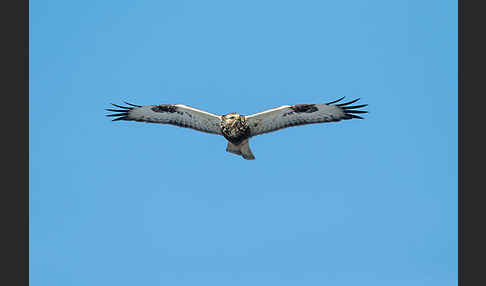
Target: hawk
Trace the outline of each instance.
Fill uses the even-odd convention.
[[[307,124],[334,122],[356,118],[364,119],[358,115],[368,112],[360,109],[368,105],[351,105],[359,100],[359,98],[348,102],[340,103],[345,97],[323,104],[307,104],[285,105],[258,113],[250,115],[241,115],[237,113],[230,113],[223,115],[216,115],[187,105],[177,104],[146,105],[142,106],[125,102],[126,106],[111,104],[119,109],[105,109],[113,113],[105,116],[115,117],[112,121],[124,120],[168,124],[189,128],[208,133],[224,136],[228,142],[226,151],[235,154],[240,155],[247,160],[256,159],[249,147],[249,139],[254,136],[271,132],[289,127]]]

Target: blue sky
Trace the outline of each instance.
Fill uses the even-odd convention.
[[[351,1],[31,1],[30,7],[30,285],[435,285],[457,285],[457,1]],[[345,96],[369,104],[366,119],[291,128],[256,137],[250,143],[257,160],[248,161],[225,151],[226,141],[221,137],[172,126],[129,122],[111,122],[103,109],[125,100],[139,105],[181,103],[219,114],[234,112],[249,114],[286,104],[324,103]]]

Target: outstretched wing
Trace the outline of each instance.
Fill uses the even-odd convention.
[[[180,104],[148,105],[144,106],[136,105],[125,102],[128,106],[113,105],[119,109],[106,109],[106,110],[114,113],[105,116],[116,117],[112,121],[124,120],[168,124],[175,125],[181,127],[190,128],[204,132],[221,135],[221,126],[220,128],[221,117],[217,115],[201,110],[185,105]]]
[[[367,111],[357,109],[367,106],[367,104],[351,106],[360,98],[344,103],[338,104],[343,98],[324,104],[308,104],[286,105],[258,113],[252,115],[246,116],[247,121],[250,127],[251,132],[251,136],[272,132],[281,129],[294,126],[317,123],[334,122],[342,120],[346,120],[354,118],[364,119],[356,114],[367,113]]]

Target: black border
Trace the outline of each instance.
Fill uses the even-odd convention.
[[[482,100],[486,95],[484,91],[486,62],[485,57],[486,47],[484,39],[484,29],[485,25],[484,8],[479,4],[483,1],[472,1],[458,0],[458,64],[458,90],[459,120],[458,180],[459,185],[458,196],[458,275],[459,285],[485,285],[484,271],[486,251],[486,239],[484,218],[485,202],[484,195],[486,188],[480,178],[485,177],[484,170],[484,151],[486,143],[483,137],[485,128],[483,124],[483,104]]]
[[[0,235],[2,243],[2,274],[0,280],[2,285],[28,285],[29,225],[28,226],[29,208],[28,196],[29,192],[28,162],[29,158],[28,123],[29,75],[28,70],[29,66],[29,33],[28,0],[19,1],[4,1],[1,5],[1,20],[2,40],[0,45],[2,52],[2,75],[1,79],[2,87],[2,161],[3,165],[0,195],[0,214],[2,222]]]
[[[2,75],[1,79],[2,87],[2,160],[3,166],[0,196],[0,215],[2,220],[0,236],[2,243],[2,274],[0,280],[2,285],[28,285],[29,281],[29,219],[29,171],[28,167],[29,159],[29,111],[28,107],[29,97],[29,0],[3,1],[0,6],[2,14],[0,19],[2,34],[1,48],[2,52]]]

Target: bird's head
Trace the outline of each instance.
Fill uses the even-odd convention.
[[[236,113],[230,113],[225,115],[224,116],[223,114],[222,119],[226,125],[232,125],[239,120],[240,120],[241,117],[240,114]]]

